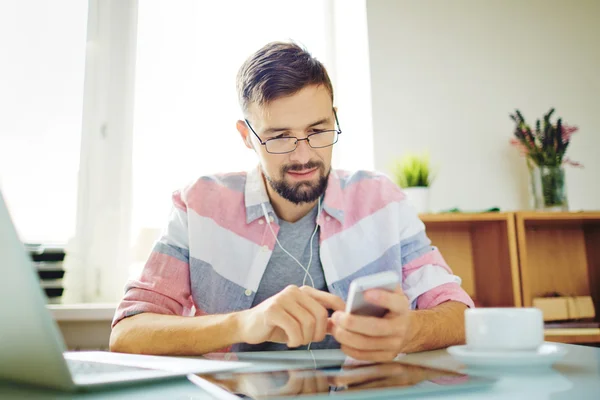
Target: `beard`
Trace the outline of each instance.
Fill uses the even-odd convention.
[[[263,173],[270,186],[283,198],[295,204],[310,203],[316,201],[325,191],[327,187],[330,170],[326,171],[323,163],[316,161],[310,161],[305,164],[294,164],[282,166],[280,172],[281,179],[275,180],[268,176],[263,169]],[[319,175],[316,182],[310,181],[304,181],[293,183],[289,183],[285,181],[285,176],[288,171],[298,171],[317,168]]]

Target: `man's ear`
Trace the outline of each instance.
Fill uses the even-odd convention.
[[[253,149],[252,143],[251,142],[251,138],[249,134],[249,130],[247,125],[246,125],[245,121],[239,119],[236,123],[236,127],[245,144],[247,148]]]

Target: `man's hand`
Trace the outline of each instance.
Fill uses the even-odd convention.
[[[389,387],[412,386],[426,380],[431,380],[440,377],[445,377],[449,376],[451,378],[463,376],[461,374],[449,372],[442,372],[424,367],[393,362],[386,363],[354,366],[343,366],[343,372],[331,377],[329,383],[334,386],[341,387],[348,391],[370,389],[374,388],[379,389]]]
[[[375,361],[390,361],[403,351],[409,329],[410,315],[410,309],[408,301],[399,284],[394,292],[378,289],[369,290],[364,293],[365,300],[371,303],[389,309],[388,313],[382,318],[354,315],[339,311],[332,314],[332,323],[329,328],[330,332],[341,345],[341,350],[349,356],[358,360]]]
[[[242,311],[238,314],[239,320],[240,340],[246,343],[256,344],[268,341],[281,343],[285,343],[291,348],[310,343],[322,341],[327,334],[328,318],[328,308],[337,311],[344,310],[345,305],[343,300],[335,295],[306,286],[300,287],[290,285],[276,295],[266,300],[252,309]]]
[[[295,396],[303,394],[310,394],[325,393],[329,394],[329,387],[327,375],[320,371],[314,371],[314,374],[306,374],[301,370],[297,371],[291,370],[287,372],[288,376],[288,379],[284,386],[273,388],[273,390],[268,390],[269,396]],[[276,371],[271,374],[278,374]],[[264,381],[260,383],[264,386]]]

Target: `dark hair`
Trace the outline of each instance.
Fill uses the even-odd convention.
[[[252,102],[262,106],[278,98],[291,95],[310,85],[322,85],[329,91],[333,103],[333,88],[325,66],[306,50],[295,43],[277,42],[271,42],[266,45],[250,56],[243,64],[239,70],[237,77],[237,89],[239,102],[242,109],[245,113]]]

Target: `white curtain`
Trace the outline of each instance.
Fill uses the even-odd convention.
[[[114,301],[122,296],[122,289],[127,275],[130,253],[129,233],[131,218],[131,166],[135,61],[137,29],[137,0],[90,0],[89,9],[82,133],[81,142],[76,234],[67,249],[64,302],[93,302]]]

